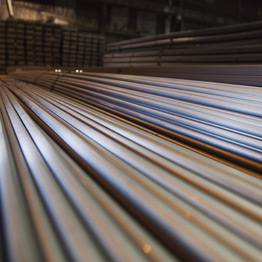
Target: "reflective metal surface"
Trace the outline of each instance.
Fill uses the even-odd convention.
[[[4,246],[2,261],[217,261],[260,261],[261,257],[261,162],[261,124],[261,93],[259,88],[233,86],[200,82],[106,74],[29,72],[12,75],[27,82],[8,79],[0,83],[1,126],[0,141],[1,158],[0,197],[2,242]]]

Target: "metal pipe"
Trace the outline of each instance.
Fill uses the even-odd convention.
[[[261,97],[260,88],[252,87],[244,87],[205,83],[183,80],[174,80],[158,79],[147,77],[132,77],[121,75],[94,73],[80,74],[66,73],[54,85],[54,91],[66,94],[89,102],[97,106],[105,108],[116,114],[123,116],[162,133],[216,155],[259,172],[261,157],[261,147],[260,142],[261,136],[259,120],[261,116]],[[48,74],[38,80],[48,88]],[[19,79],[19,73],[15,76]]]
[[[85,95],[77,92],[69,96],[68,87],[77,90],[77,80],[86,83],[85,88],[98,81],[97,77],[85,75],[78,79],[77,74],[64,74],[56,81],[58,74],[46,73],[38,77],[36,83],[32,84],[9,79],[0,84],[1,109],[1,143],[10,147],[1,146],[4,163],[14,163],[10,166],[16,168],[16,175],[19,182],[10,199],[3,196],[9,196],[9,192],[1,189],[1,214],[14,213],[13,219],[19,218],[18,211],[23,213],[34,234],[24,235],[25,241],[18,246],[13,245],[13,251],[19,250],[24,251],[30,241],[38,245],[29,247],[35,261],[40,253],[44,260],[61,259],[68,256],[72,260],[119,261],[192,261],[224,261],[230,258],[231,261],[258,261],[260,257],[261,202],[260,195],[261,189],[260,180],[254,172],[197,150],[192,147],[169,138],[119,116],[109,112],[108,102],[102,103],[101,98],[101,106]],[[243,118],[244,130],[253,124],[255,117],[246,113],[230,113],[235,120]],[[7,220],[4,220],[4,240],[12,233],[12,227],[7,227]],[[33,82],[37,74],[32,75],[20,73],[16,76]],[[9,199],[24,202],[18,209],[8,203]],[[10,177],[10,171],[7,168],[0,178],[4,181]],[[61,93],[61,87],[69,80],[65,95]],[[133,81],[152,81],[153,78],[137,78]],[[101,81],[106,81],[111,76],[101,74]],[[191,82],[184,83],[181,88],[190,88]],[[121,81],[132,82],[128,77],[123,76]],[[206,117],[203,107],[198,107],[202,111],[201,117]],[[18,235],[14,234],[13,243],[19,240]],[[123,89],[124,95],[133,89]],[[13,253],[7,251],[7,261]],[[53,92],[51,79],[56,82]],[[219,90],[227,94],[225,86]],[[256,97],[245,97],[253,102]],[[86,96],[88,103],[80,101]],[[19,220],[23,230],[24,220]],[[203,91],[208,89],[203,82]],[[220,109],[212,113],[219,115]],[[189,106],[189,102],[180,105]],[[23,199],[18,193],[23,192]],[[46,86],[40,88],[38,83]],[[238,96],[243,92],[239,90]]]

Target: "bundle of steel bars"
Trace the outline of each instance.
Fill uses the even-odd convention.
[[[262,106],[261,101],[262,97],[261,88],[257,87],[220,84],[194,81],[150,77],[95,73],[84,73],[80,74],[72,73],[37,72],[15,73],[14,78],[35,83],[57,92],[62,93],[101,108],[119,116],[126,118],[175,139],[229,160],[235,163],[256,171],[260,170],[261,150],[261,126]]]
[[[262,87],[262,65],[255,64],[243,65],[203,65],[181,64],[179,65],[155,67],[151,66],[137,67],[92,67],[86,68],[82,67],[82,70],[87,72],[113,73],[118,74],[139,75],[148,76],[153,76],[193,80],[207,81],[214,82],[233,84],[243,85],[258,86]],[[72,68],[64,68],[64,71],[72,71]],[[30,70],[30,68],[22,68],[22,70]],[[9,68],[13,71],[15,71],[15,68]],[[46,68],[40,68],[37,70],[43,70]]]
[[[155,67],[149,66],[136,68],[138,67],[81,67],[77,69],[70,67],[53,67],[53,69],[45,67],[27,67],[29,66],[21,67],[9,67],[9,73],[16,71],[40,70],[59,71],[78,71],[108,73],[133,75],[154,76],[162,77],[205,81],[223,83],[243,85],[256,86],[262,87],[262,65],[253,64],[245,65],[187,65],[183,65],[163,66],[159,67]]]
[[[179,63],[213,63],[217,64],[228,63],[238,64],[247,63],[261,63],[262,59],[261,53],[262,51],[261,41],[262,37],[261,22],[252,22],[254,23],[243,24],[216,28],[177,32],[157,35],[128,40],[107,44],[103,62],[105,66],[146,66],[169,65]]]
[[[1,256],[3,261],[215,261],[261,261],[261,135],[261,89],[249,86],[243,87],[231,85],[136,76],[90,73],[21,72],[14,74],[0,83],[0,137],[1,162],[0,191],[1,241],[3,245]]]

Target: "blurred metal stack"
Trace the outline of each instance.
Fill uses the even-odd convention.
[[[103,36],[93,35],[85,33],[80,33],[74,29],[64,28],[58,25],[44,24],[37,22],[31,22],[20,20],[8,20],[0,22],[0,72],[5,73],[8,66],[26,65],[29,66],[60,66],[64,65],[69,66],[98,66],[102,64],[103,42]]]
[[[181,63],[195,63],[199,64],[204,63],[222,64],[224,63],[229,64],[258,63],[262,63],[262,32],[261,28],[262,22],[255,22],[251,23],[235,25],[231,26],[207,29],[177,32],[166,34],[157,35],[128,40],[107,44],[103,62],[105,66],[163,66]]]
[[[2,21],[0,21],[0,74],[4,74],[5,73],[6,63],[6,49],[5,32],[5,23]]]
[[[62,49],[62,66],[102,66],[102,57],[103,53],[104,43],[103,37],[92,35],[85,34],[78,32],[74,30],[65,29],[63,32]]]
[[[155,67],[151,66],[127,67],[105,67],[101,68],[87,69],[87,71],[99,72],[103,72],[123,74],[164,77],[173,78],[205,81],[223,83],[257,86],[262,87],[262,65],[258,64],[224,65],[219,65],[211,64],[213,65],[195,64],[176,64],[178,65]]]

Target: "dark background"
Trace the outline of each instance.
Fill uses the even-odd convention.
[[[47,22],[67,25],[79,28],[84,31],[102,34],[106,36],[106,41],[109,42],[136,37],[175,31],[213,27],[246,22],[256,21],[262,19],[262,0],[161,0],[100,0],[94,1],[88,0],[33,0],[23,1],[13,0],[14,14],[14,18],[29,20],[40,20]],[[4,0],[0,0],[0,19],[8,19],[8,14]]]

